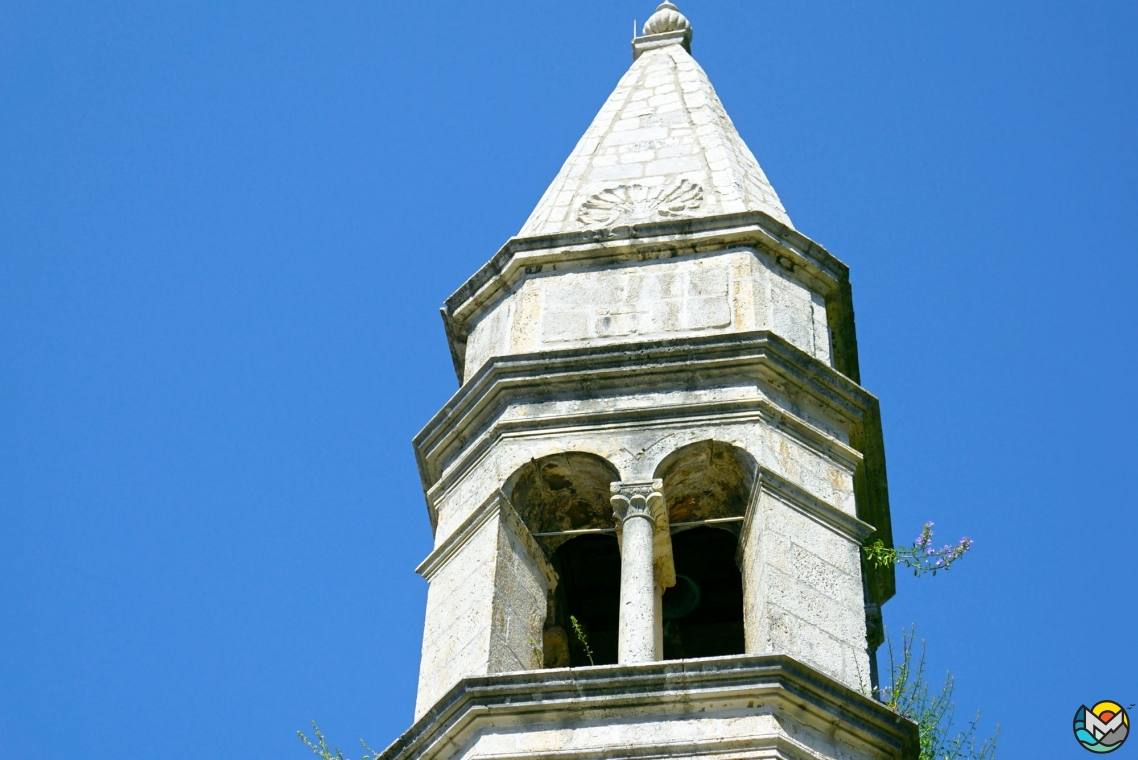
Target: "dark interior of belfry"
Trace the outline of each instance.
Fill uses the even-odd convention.
[[[544,667],[616,664],[619,609],[621,558],[610,499],[610,484],[621,477],[608,461],[591,454],[571,452],[535,459],[518,470],[507,482],[504,491],[542,548],[560,578],[549,600],[544,635]],[[659,465],[654,477],[662,479],[670,527],[676,584],[665,591],[662,602],[664,660],[744,653],[742,576],[738,564],[738,538],[757,469],[752,458],[742,450],[720,441],[703,441],[679,448]]]

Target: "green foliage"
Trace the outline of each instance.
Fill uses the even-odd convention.
[[[569,620],[578,639],[582,645],[591,665],[595,665],[593,654],[589,645],[585,634],[576,617],[571,615]]]
[[[939,693],[931,691],[925,676],[925,642],[921,642],[919,657],[914,657],[915,627],[907,631],[903,631],[900,658],[896,659],[892,641],[887,644],[890,669],[890,685],[881,690],[882,700],[888,707],[918,724],[920,743],[920,760],[994,760],[1000,728],[998,724],[993,736],[980,743],[976,734],[980,716],[979,711],[965,729],[953,735],[955,704],[952,699],[954,688],[954,677],[946,672],[946,680]]]
[[[530,637],[529,641],[529,645],[532,663],[531,663],[534,669],[542,669],[544,665],[544,655],[542,649],[534,639]]]
[[[916,576],[928,572],[935,576],[938,571],[950,569],[951,565],[971,549],[974,543],[972,539],[964,537],[955,545],[948,545],[938,548],[932,546],[933,522],[928,522],[924,526],[913,546],[886,547],[883,541],[879,539],[863,548],[866,560],[871,566],[884,567],[903,565],[912,569]]]
[[[324,760],[347,760],[339,748],[334,746],[330,748],[324,736],[316,723],[312,721],[312,725],[317,742],[315,744],[302,732],[298,730],[297,734],[307,747]],[[366,751],[361,760],[377,760],[379,753],[371,749],[361,738],[360,742]]]

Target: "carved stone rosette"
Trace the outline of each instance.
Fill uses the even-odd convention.
[[[686,217],[703,205],[703,187],[684,178],[678,184],[667,187],[651,187],[638,184],[617,186],[606,189],[588,198],[578,209],[578,222],[586,227],[609,227],[619,224],[632,224],[642,222]]]

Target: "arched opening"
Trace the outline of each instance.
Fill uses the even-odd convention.
[[[719,528],[700,527],[680,532],[671,537],[677,584],[666,591],[663,597],[663,659],[707,657],[745,653],[742,578],[735,561],[739,539],[731,532]]]
[[[567,452],[529,461],[508,479],[503,489],[558,573],[558,583],[547,602],[547,615],[543,632],[544,667],[585,666],[591,664],[584,644],[574,629],[570,618],[576,619],[596,665],[616,663],[620,584],[620,557],[610,499],[610,484],[621,479],[617,470],[602,457],[580,452]]]
[[[665,659],[695,658],[745,653],[742,574],[737,564],[739,535],[758,467],[751,456],[737,447],[717,441],[703,441],[683,447],[670,455],[658,466],[656,476],[662,478],[672,535],[672,551],[677,583],[665,592],[663,599],[663,654]]]
[[[750,454],[732,445],[717,441],[702,441],[679,448],[663,460],[657,468],[655,477],[663,479],[666,502],[672,525],[711,519],[744,517],[758,467]]]
[[[609,499],[611,483],[620,479],[618,471],[602,457],[586,453],[568,452],[532,460],[521,467],[507,480],[503,490],[547,555],[552,556],[558,547],[573,536],[565,531],[588,529],[614,529],[613,512]]]
[[[546,667],[601,665],[617,663],[621,558],[615,534],[588,534],[576,537],[562,544],[553,555],[552,562],[561,579],[551,601],[545,629],[546,637],[545,653]]]

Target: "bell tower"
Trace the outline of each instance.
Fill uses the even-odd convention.
[[[692,26],[673,4],[664,1],[632,42],[633,61],[519,232],[446,301],[442,313],[460,388],[414,440],[434,536],[434,549],[417,570],[429,583],[415,724],[384,753],[384,758],[592,758],[708,755],[718,758],[917,758],[916,727],[873,699],[881,605],[894,594],[893,571],[865,566],[859,548],[868,539],[892,541],[878,400],[860,385],[848,267],[795,229],[782,203],[691,53]]]

